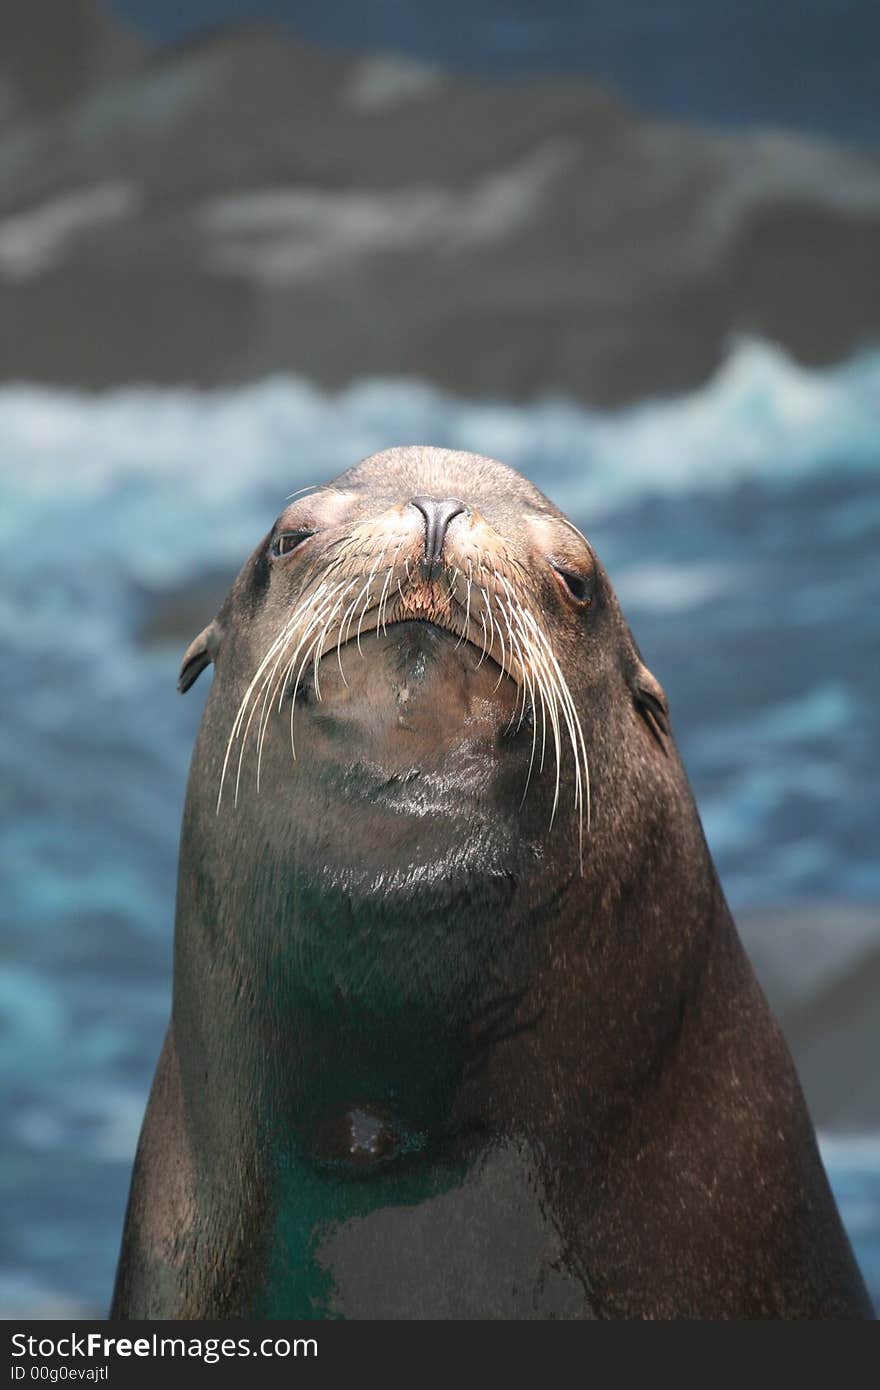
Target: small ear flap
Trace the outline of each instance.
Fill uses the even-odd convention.
[[[185,693],[194,683],[205,668],[212,663],[219,647],[220,640],[216,622],[212,622],[197,636],[187,649],[184,655],[180,670],[177,689],[181,693]]]
[[[668,702],[662,687],[647,667],[640,663],[632,676],[632,687],[637,709],[652,734],[665,753],[667,750],[667,742],[671,736]]]

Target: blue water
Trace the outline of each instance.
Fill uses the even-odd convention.
[[[208,678],[181,701],[174,688],[182,645],[146,645],[137,639],[160,597],[218,567],[232,576],[292,490],[326,479],[367,453],[393,443],[423,441],[492,453],[520,467],[559,503],[594,541],[611,575],[645,656],[671,695],[675,729],[733,909],[828,900],[880,904],[877,659],[880,600],[880,352],[825,372],[804,372],[766,345],[742,344],[713,382],[693,395],[604,415],[553,399],[530,406],[464,403],[416,382],[364,382],[334,396],[286,378],[231,392],[129,391],[95,397],[27,387],[0,387],[0,637],[4,727],[0,750],[3,975],[0,980],[0,1200],[5,1212],[0,1256],[0,1304],[6,1313],[102,1310],[109,1296],[134,1143],[168,1010],[177,835],[189,754]],[[880,1138],[835,1138],[826,1149],[842,1210],[875,1293],[880,1293]]]
[[[630,102],[643,108],[723,125],[772,124],[834,135],[842,139],[876,144],[880,139],[880,9],[875,0],[708,0],[532,0],[421,0],[415,5],[394,0],[324,0],[320,6],[305,0],[170,0],[113,0],[113,7],[159,41],[177,39],[230,20],[269,18],[285,22],[301,35],[323,44],[397,50],[444,65],[490,73],[584,73],[612,85]]]

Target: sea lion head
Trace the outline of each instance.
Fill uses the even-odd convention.
[[[486,457],[436,448],[406,446],[374,454],[325,486],[291,500],[247,561],[220,612],[185,654],[179,685],[185,691],[210,661],[217,667],[194,758],[185,828],[197,815],[201,839],[215,838],[224,862],[233,862],[243,840],[264,866],[261,882],[314,883],[361,902],[442,904],[445,922],[477,904],[489,918],[530,882],[544,895],[590,873],[596,837],[637,769],[662,763],[667,733],[664,695],[640,660],[603,568],[586,538],[542,493],[514,469]]]

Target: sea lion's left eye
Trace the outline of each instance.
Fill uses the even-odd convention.
[[[315,533],[310,530],[299,530],[297,531],[289,531],[281,533],[275,537],[272,543],[271,550],[273,557],[281,557],[290,553]]]
[[[592,601],[592,586],[590,578],[564,569],[557,565],[553,564],[554,571],[562,581],[570,595],[580,604],[588,607]]]

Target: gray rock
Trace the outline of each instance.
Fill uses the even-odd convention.
[[[413,374],[465,394],[521,398],[556,391],[606,405],[694,386],[711,374],[735,334],[761,334],[810,364],[830,361],[878,337],[880,305],[876,250],[880,236],[880,159],[815,139],[769,131],[729,135],[637,115],[593,83],[568,80],[476,80],[390,56],[324,52],[268,28],[240,28],[114,65],[82,62],[43,99],[20,103],[0,128],[0,376],[99,387],[125,382],[223,384],[290,369],[333,388],[361,375]],[[7,87],[29,65],[3,68]]]
[[[34,114],[57,110],[77,98],[90,86],[119,75],[141,61],[147,46],[131,28],[112,18],[96,0],[27,0],[27,4],[11,3],[0,6],[0,125]]]

